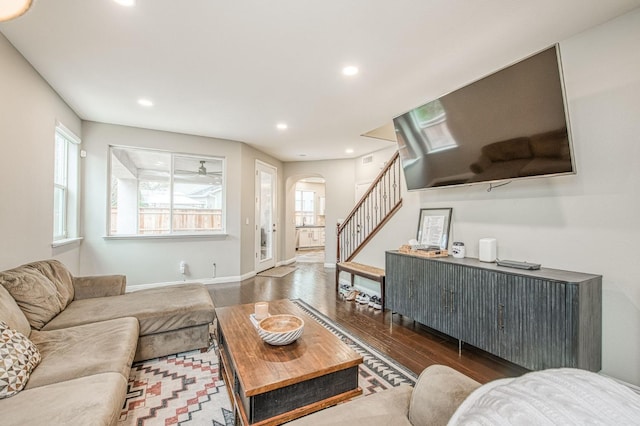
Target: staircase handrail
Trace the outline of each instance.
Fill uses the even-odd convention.
[[[373,237],[395,213],[401,207],[402,203],[400,179],[400,167],[399,152],[396,151],[392,157],[387,163],[374,180],[344,221],[337,224],[337,262],[348,261],[352,259]],[[393,186],[394,193],[393,200],[395,203],[386,213],[384,217],[373,227],[356,247],[352,249],[345,259],[341,259],[343,252],[341,249],[341,236],[357,215],[379,186],[390,174],[392,167],[397,167],[397,175],[394,175],[393,185],[389,176],[389,184],[383,188],[386,191],[383,197],[390,196],[390,191]],[[361,232],[361,226],[358,224],[357,234]]]

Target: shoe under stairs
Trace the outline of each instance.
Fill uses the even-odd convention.
[[[350,281],[351,287],[355,287],[355,276],[359,276],[379,283],[380,289],[380,297],[382,301],[382,309],[384,309],[385,293],[385,273],[384,269],[379,268],[354,262],[342,262],[337,264],[337,277],[339,277],[340,272],[346,272],[350,274]],[[337,278],[336,285],[336,291],[339,291],[339,278]]]

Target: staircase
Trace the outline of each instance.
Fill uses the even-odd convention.
[[[351,261],[389,220],[402,205],[401,188],[401,162],[397,151],[371,185],[367,191],[349,214],[342,224],[338,224],[337,233],[336,292],[338,288],[340,271],[351,272],[353,284],[353,275],[358,275],[381,282],[381,295],[384,302],[384,270],[356,263]]]

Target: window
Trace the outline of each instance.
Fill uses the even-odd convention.
[[[110,206],[109,235],[114,236],[147,235],[194,235],[224,232],[224,158],[202,156],[136,148],[111,146],[110,151]]]
[[[427,148],[429,153],[441,151],[457,147],[457,143],[451,134],[446,121],[446,113],[440,101],[436,100],[412,111],[411,115],[413,119],[415,128],[421,133],[421,138],[426,142]]]
[[[79,205],[79,153],[80,139],[59,123],[55,130],[54,169],[54,184],[53,237],[54,242],[78,237]]]
[[[315,192],[311,191],[297,190],[295,192],[295,216],[296,226],[314,225],[315,219]]]

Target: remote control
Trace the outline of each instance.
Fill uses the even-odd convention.
[[[541,265],[539,264],[525,262],[509,260],[503,260],[497,259],[495,263],[499,266],[509,267],[514,268],[530,270],[536,270],[540,269]]]

